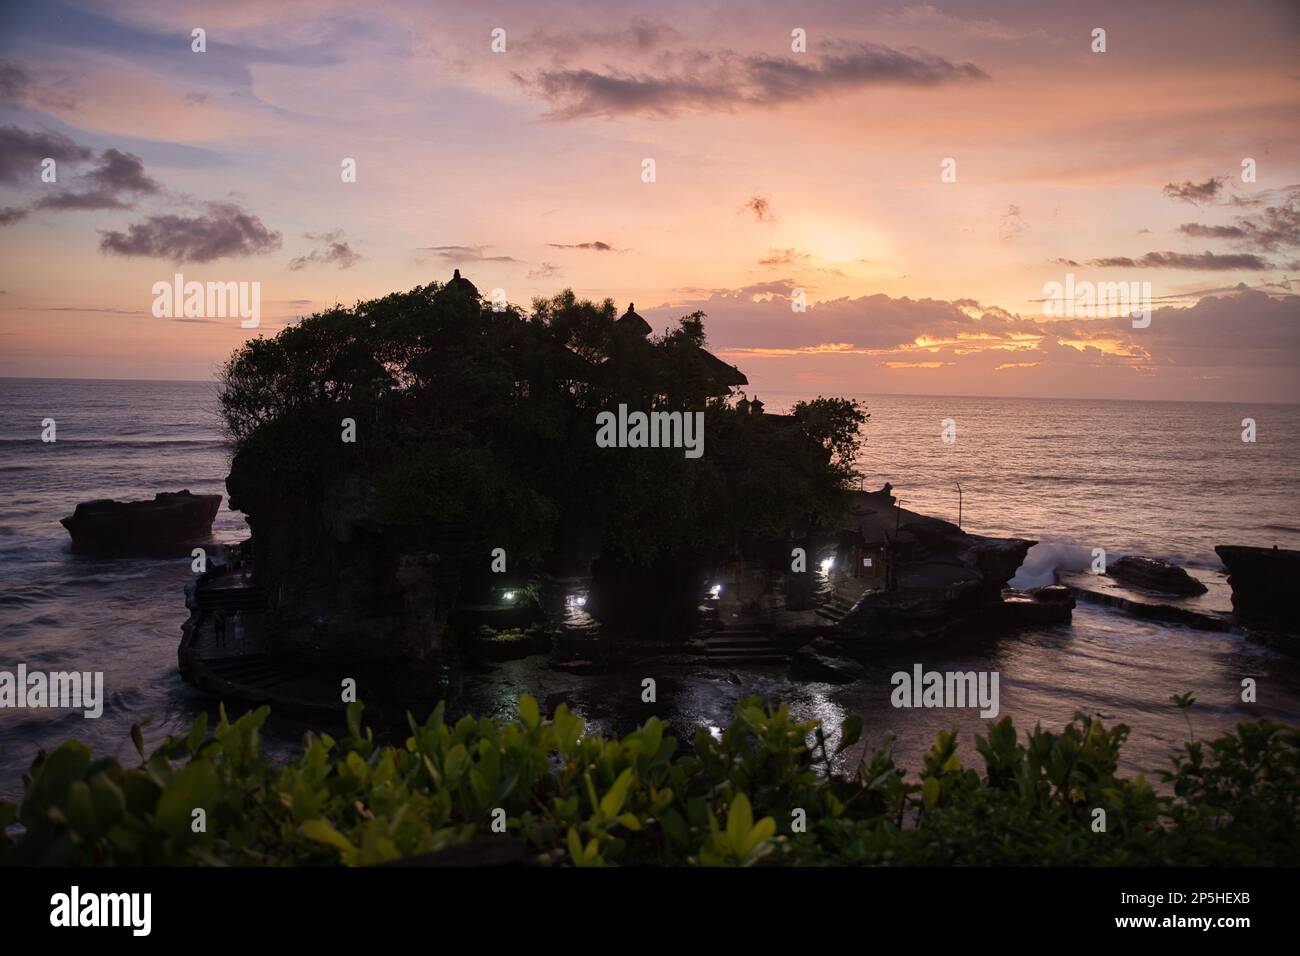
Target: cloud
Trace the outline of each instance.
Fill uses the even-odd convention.
[[[552,105],[548,116],[559,119],[640,114],[665,118],[685,112],[729,112],[736,108],[773,106],[881,86],[927,87],[987,79],[989,75],[970,62],[956,63],[921,50],[901,51],[871,43],[840,43],[814,62],[757,54],[744,55],[729,51],[713,54],[699,50],[679,58],[694,65],[679,73],[632,73],[605,68],[604,72],[590,69],[543,70],[530,77],[513,74],[517,82]]]
[[[511,256],[489,256],[484,253],[490,246],[443,245],[444,246],[423,247],[418,251],[425,252],[431,252],[444,261],[455,264],[480,261],[493,262],[520,262]]]
[[[1198,381],[1212,368],[1221,371],[1209,377],[1259,378],[1250,370],[1277,369],[1271,379],[1284,395],[1296,395],[1294,369],[1300,369],[1300,295],[1272,295],[1238,285],[1229,295],[1204,297],[1190,307],[1162,306],[1154,311],[1150,327],[1134,330],[1131,317],[1051,319],[1021,316],[971,300],[908,299],[877,295],[821,301],[793,317],[787,297],[757,298],[732,290],[641,311],[653,323],[699,308],[707,314],[705,326],[715,351],[749,371],[748,363],[786,361],[782,368],[808,374],[859,377],[864,356],[885,368],[926,370],[951,362],[956,379],[978,384],[985,374],[1022,377],[1042,387],[1059,387],[1061,383],[1131,382],[1136,376],[1168,375],[1171,381]]]
[[[0,126],[0,183],[15,184],[29,183],[40,184],[41,161],[46,158],[52,158],[58,163],[78,163],[89,161],[93,156],[93,150],[79,145],[63,134],[47,131],[28,131],[13,125]]]
[[[745,302],[766,301],[776,297],[787,300],[796,288],[811,289],[808,285],[799,283],[787,278],[756,283],[733,289],[709,289],[697,287],[683,287],[673,290],[677,293],[694,297],[709,297],[711,301],[740,301]]]
[[[30,81],[26,71],[11,61],[0,61],[0,102],[15,103],[21,103]]]
[[[16,207],[4,207],[0,209],[0,227],[11,225],[20,221],[28,216],[28,211],[24,209]]]
[[[296,271],[303,269],[310,264],[315,263],[336,265],[340,269],[348,269],[363,257],[352,249],[342,230],[335,230],[327,233],[319,234],[304,233],[304,237],[315,242],[323,243],[322,247],[315,249],[308,255],[296,257],[290,261],[289,268]]]
[[[1186,223],[1179,226],[1179,231],[1186,235],[1196,238],[1235,239],[1245,238],[1246,233],[1242,228],[1234,226],[1211,226],[1195,223]]]
[[[97,166],[79,178],[80,192],[55,193],[42,198],[37,204],[39,208],[59,210],[91,210],[121,208],[130,208],[131,204],[122,198],[122,194],[155,194],[161,191],[160,184],[145,174],[143,161],[137,156],[111,148],[104,151]]]
[[[517,48],[526,51],[538,50],[551,56],[555,62],[566,62],[585,51],[594,50],[614,51],[624,53],[644,54],[664,46],[678,43],[683,36],[667,22],[636,16],[626,28],[605,30],[570,30],[554,33],[539,29],[523,37]]]
[[[1265,251],[1273,251],[1300,246],[1300,189],[1290,189],[1278,204],[1268,206],[1258,213],[1236,217],[1232,225],[1207,225],[1199,223],[1184,223],[1178,228],[1183,234],[1198,238],[1214,238],[1228,240],[1243,248]]]
[[[881,24],[888,26],[917,27],[936,26],[946,34],[956,31],[981,39],[1010,41],[1026,39],[1045,39],[1049,36],[1044,29],[1022,30],[1010,27],[996,20],[965,18],[945,13],[927,2],[907,5],[896,14],[885,14],[880,19]]]
[[[1276,296],[1239,286],[1233,294],[1204,297],[1191,307],[1158,309],[1153,315],[1150,328],[1130,332],[1134,338],[1141,337],[1157,358],[1175,365],[1191,367],[1295,367],[1300,365],[1300,295]]]
[[[574,244],[548,243],[549,247],[561,249],[572,249],[594,251],[616,251],[613,246],[602,241],[593,241]]]
[[[530,270],[527,274],[528,280],[541,280],[555,278],[561,276],[562,274],[559,268],[553,264],[544,261],[539,267]]]
[[[77,104],[75,99],[63,92],[43,84],[35,83],[26,69],[11,60],[0,61],[0,103],[8,103],[16,105],[31,105],[40,108],[65,109],[75,109]]]
[[[743,208],[753,213],[758,222],[774,222],[776,217],[768,198],[758,195],[754,195],[745,203]]]
[[[1014,241],[1023,233],[1026,227],[1022,215],[1020,207],[1015,204],[1009,204],[1007,210],[1001,217],[999,227],[999,236],[1004,241]]]
[[[1164,186],[1162,192],[1169,198],[1193,204],[1198,204],[1214,200],[1222,190],[1224,183],[1224,179],[1220,177],[1212,177],[1201,183],[1195,183],[1191,181],[1185,181],[1181,183],[1171,183]]]
[[[170,214],[149,217],[145,222],[131,225],[126,232],[106,231],[101,233],[100,250],[105,253],[130,257],[166,258],[178,262],[204,263],[221,258],[264,254],[280,248],[282,234],[268,229],[257,216],[230,202],[208,202],[204,213],[194,216]]]
[[[766,267],[775,267],[789,265],[810,259],[810,254],[801,252],[794,248],[770,248],[766,256],[759,260],[758,265]]]
[[[1156,252],[1152,251],[1136,259],[1129,257],[1111,257],[1088,260],[1090,265],[1100,267],[1123,268],[1172,268],[1203,271],[1228,271],[1232,270],[1263,271],[1275,268],[1271,263],[1254,254],[1241,253],[1218,254],[1208,251],[1201,253]]]

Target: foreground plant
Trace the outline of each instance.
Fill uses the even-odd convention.
[[[21,823],[21,833],[0,833],[0,861],[7,864],[172,865],[366,865],[396,860],[489,840],[506,841],[526,857],[545,864],[774,865],[1296,864],[1300,859],[1300,732],[1265,721],[1247,723],[1215,741],[1188,743],[1162,775],[1172,793],[1158,795],[1144,778],[1115,775],[1128,730],[1079,715],[1058,734],[1037,728],[1020,741],[1009,717],[975,739],[984,772],[962,766],[954,733],[940,733],[915,783],[893,762],[890,739],[843,770],[839,758],[859,741],[863,722],[852,716],[841,725],[834,749],[823,728],[751,699],[739,704],[731,724],[716,738],[701,728],[685,753],[655,717],[620,740],[585,733],[584,721],[562,705],[544,720],[534,699],[524,696],[516,719],[505,724],[466,716],[451,726],[440,705],[400,746],[377,745],[357,703],[348,709],[346,738],[308,733],[301,755],[287,766],[273,767],[261,751],[259,729],[270,713],[265,707],[210,728],[202,715],[184,737],[167,739],[146,758],[138,729],[132,735],[142,761],[128,768],[71,740],[37,759],[20,806],[0,803],[0,824]]]

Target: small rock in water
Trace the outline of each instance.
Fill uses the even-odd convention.
[[[208,537],[222,499],[220,494],[198,495],[183,491],[158,493],[152,501],[121,502],[104,499],[77,504],[73,514],[60,520],[72,537],[74,549],[123,554],[169,553],[181,551],[185,545]]]
[[[1139,556],[1126,556],[1111,564],[1107,570],[1107,574],[1122,584],[1160,593],[1187,596],[1203,594],[1207,591],[1207,587],[1187,573],[1184,569],[1170,564],[1162,560]]]

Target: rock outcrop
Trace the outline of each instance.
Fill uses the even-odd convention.
[[[1068,587],[1061,585],[1048,585],[1026,590],[1007,588],[1002,592],[1002,601],[997,616],[1006,627],[1044,626],[1070,623],[1076,602],[1073,591]]]
[[[1159,559],[1140,556],[1126,556],[1110,564],[1105,571],[1108,575],[1126,586],[1162,594],[1179,595],[1196,595],[1205,593],[1207,589],[1205,585],[1188,574],[1186,570]]]
[[[184,553],[188,544],[208,538],[222,499],[221,495],[195,495],[187,490],[159,493],[150,501],[120,501],[104,499],[77,504],[73,514],[61,519],[61,524],[70,532],[74,550],[116,554],[163,554]]]
[[[866,586],[860,600],[838,621],[836,644],[849,652],[896,643],[937,640],[976,627],[998,625],[1003,591],[1036,541],[1017,538],[998,538],[969,534],[950,522],[898,508],[885,495],[859,494],[853,513],[859,535],[868,542],[887,540],[894,568],[894,586]]]
[[[237,457],[227,480],[231,508],[243,512],[252,531],[253,582],[265,592],[268,606],[265,621],[270,655],[309,663],[435,660],[443,649],[448,617],[460,588],[460,558],[465,548],[464,535],[456,526],[411,528],[382,522],[374,486],[353,474],[331,479],[318,505],[300,504],[263,479],[256,466]]]
[[[1228,569],[1234,614],[1241,623],[1289,633],[1300,633],[1300,607],[1295,592],[1300,576],[1300,551],[1272,548],[1219,545],[1214,549]]]

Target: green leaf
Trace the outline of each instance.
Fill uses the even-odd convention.
[[[617,816],[621,811],[634,778],[634,773],[630,767],[621,773],[600,803],[600,809],[603,815],[611,818]]]
[[[316,819],[304,822],[301,827],[303,835],[312,840],[336,847],[344,854],[346,859],[355,852],[355,847],[325,819]]]
[[[444,771],[450,785],[455,785],[469,766],[470,760],[466,747],[462,744],[457,744],[447,753],[444,763]]]
[[[739,853],[742,859],[748,859],[756,848],[775,834],[776,830],[775,820],[771,817],[765,817],[752,827],[744,840]]]
[[[537,727],[540,722],[540,714],[538,705],[535,699],[528,693],[520,697],[518,706],[519,714],[525,726],[531,730]]]
[[[733,799],[729,809],[726,831],[727,840],[730,845],[738,854],[743,855],[742,849],[753,826],[752,808],[748,797],[743,793],[737,793]]]

